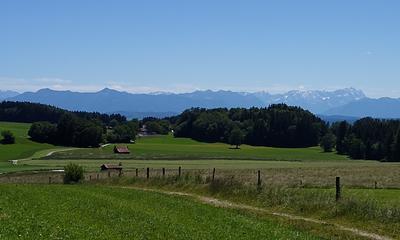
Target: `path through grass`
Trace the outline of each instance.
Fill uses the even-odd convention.
[[[199,203],[189,199],[157,193],[112,188],[87,186],[37,185],[0,185],[0,195],[5,197],[0,198],[0,239],[319,239],[310,234],[300,231],[267,218],[228,209],[217,208]]]

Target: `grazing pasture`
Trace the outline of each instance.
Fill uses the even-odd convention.
[[[171,135],[166,135],[162,136],[153,136],[138,138],[135,144],[128,144],[131,154],[119,155],[113,153],[114,144],[102,148],[92,149],[82,149],[71,151],[55,153],[48,159],[117,159],[174,160],[190,160],[213,159],[242,160],[269,160],[308,161],[348,160],[347,156],[339,155],[332,153],[324,153],[320,147],[300,148],[284,148],[262,147],[243,145],[238,149],[234,149],[230,145],[222,143],[205,143],[186,138],[175,138]]]

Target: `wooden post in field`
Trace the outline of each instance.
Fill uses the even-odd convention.
[[[178,176],[181,177],[181,166],[179,166],[178,171]]]
[[[341,188],[340,177],[336,177],[336,201],[339,201],[341,198]]]
[[[212,178],[212,182],[214,182],[216,169],[214,167],[213,169]]]
[[[108,177],[111,177],[111,173],[112,172],[108,171]]]
[[[51,175],[49,178],[49,184],[51,184]]]
[[[376,190],[378,188],[378,184],[376,180],[375,182],[374,187]]]
[[[97,174],[97,180],[99,180],[99,174]]]
[[[90,182],[92,178],[91,179],[91,174],[89,177]]]
[[[162,176],[165,177],[165,168],[162,168]]]
[[[136,168],[136,173],[135,174],[137,178],[138,176],[138,168]]]
[[[150,170],[148,167],[147,169],[146,176],[148,180],[150,177]]]
[[[258,188],[261,188],[261,174],[260,170],[258,170],[257,177],[257,184]]]

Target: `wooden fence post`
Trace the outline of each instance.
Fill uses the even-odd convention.
[[[378,189],[378,184],[376,180],[375,182],[375,186],[374,184],[375,189]]]
[[[212,182],[214,182],[216,169],[214,167],[213,169],[212,178]]]
[[[99,174],[97,174],[97,181],[99,178]]]
[[[180,178],[181,176],[181,166],[179,166],[178,170],[178,174]]]
[[[339,201],[341,198],[341,188],[340,177],[336,177],[336,201]]]
[[[136,173],[135,174],[137,178],[138,176],[138,168],[136,168]]]
[[[112,172],[108,171],[108,177],[111,177],[111,173]]]
[[[49,178],[49,184],[51,184],[51,175]]]
[[[165,177],[165,168],[162,168],[162,176]]]
[[[150,170],[148,167],[147,169],[146,176],[148,180],[150,177]]]
[[[89,179],[91,182],[91,176],[90,174]]]
[[[260,170],[258,170],[257,177],[258,177],[257,182],[258,189],[259,188],[261,188],[261,174]]]

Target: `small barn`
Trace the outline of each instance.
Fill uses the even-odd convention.
[[[127,146],[114,146],[114,153],[119,154],[129,154],[130,152],[130,151]]]
[[[105,164],[104,164],[100,166],[102,172],[103,171],[117,171],[121,172],[122,171],[122,167],[121,165]]]

